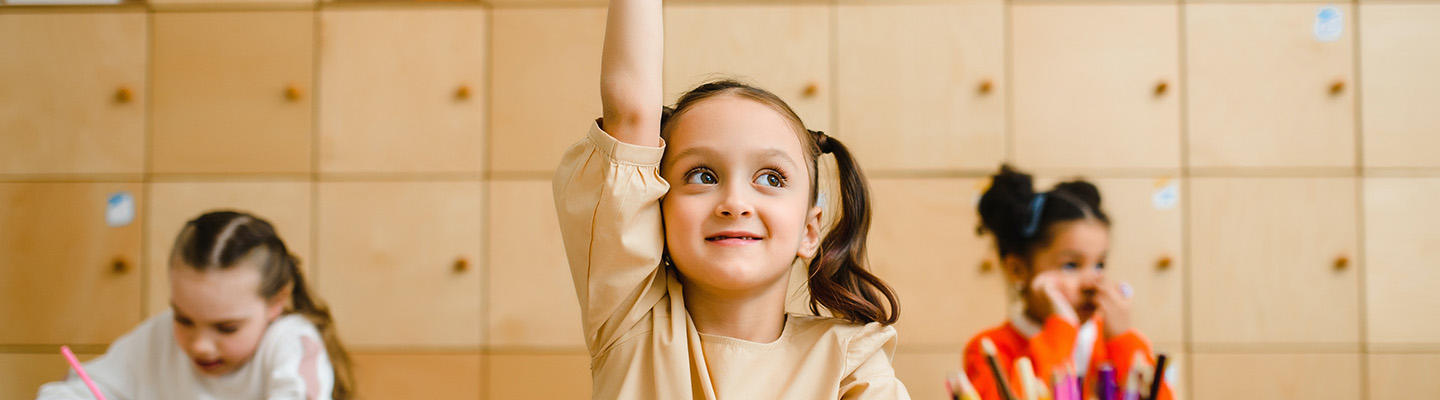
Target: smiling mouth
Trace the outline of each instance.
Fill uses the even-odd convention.
[[[734,245],[740,245],[761,242],[762,237],[746,232],[723,232],[721,233],[704,238],[708,242],[717,244]]]

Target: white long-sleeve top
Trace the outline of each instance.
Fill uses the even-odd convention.
[[[309,400],[330,399],[334,380],[333,370],[320,335],[315,326],[303,316],[291,314],[278,318],[268,326],[254,355],[246,364],[224,376],[212,377],[198,372],[173,336],[172,312],[168,310],[150,318],[111,344],[105,354],[82,365],[106,398],[114,400],[165,399],[205,400],[216,399],[302,399]],[[95,398],[72,370],[67,380],[42,385],[37,400],[88,399]],[[308,375],[302,368],[312,369]]]

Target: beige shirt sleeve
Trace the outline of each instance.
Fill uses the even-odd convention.
[[[553,179],[554,199],[567,256],[581,308],[584,335],[592,355],[602,353],[639,322],[666,295],[665,270],[662,266],[664,238],[659,200],[668,192],[669,184],[661,178],[658,170],[664,147],[637,146],[617,141],[593,122],[586,137],[566,151]]]
[[[896,346],[896,331],[894,327],[872,322],[861,328],[861,332],[850,339],[846,347],[846,357],[847,367],[854,366],[850,373],[842,379],[839,392],[841,399],[910,399],[908,392],[903,383],[895,376],[892,361]]]

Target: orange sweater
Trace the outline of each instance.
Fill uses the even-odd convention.
[[[1052,371],[1064,371],[1072,356],[1078,332],[1077,327],[1053,315],[1046,322],[1038,335],[1028,338],[1010,322],[983,332],[969,340],[964,352],[964,364],[965,372],[983,399],[1003,399],[1000,393],[980,343],[982,338],[989,338],[997,348],[997,362],[1005,371],[1008,385],[1017,395],[1020,387],[1017,382],[1014,361],[1021,357],[1029,357],[1036,373],[1053,391]],[[1107,340],[1097,337],[1090,359],[1084,384],[1084,398],[1091,398],[1097,387],[1098,370],[1101,364],[1108,362],[1115,370],[1119,388],[1123,389],[1136,353],[1143,354],[1152,366],[1155,362],[1148,341],[1137,331],[1133,329],[1125,333]],[[1173,396],[1167,384],[1162,386],[1157,400],[1172,400]],[[1103,326],[1103,322],[1096,318],[1096,326]],[[1148,394],[1148,388],[1141,388],[1142,394]]]

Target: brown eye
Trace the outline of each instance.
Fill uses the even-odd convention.
[[[784,177],[773,171],[768,171],[756,177],[756,178],[753,182],[760,185],[774,187],[783,187],[785,182]]]
[[[689,172],[685,177],[685,182],[689,184],[699,184],[712,185],[718,183],[718,180],[711,171],[704,169],[697,169]]]

